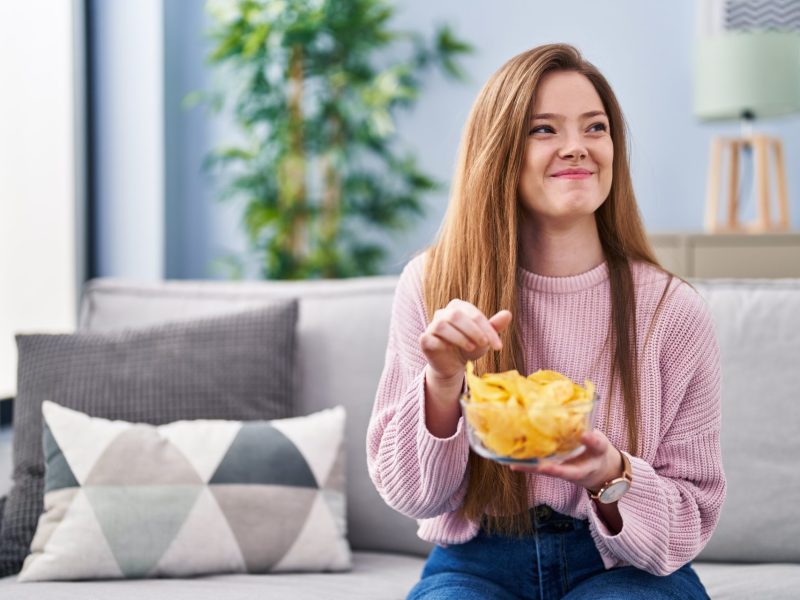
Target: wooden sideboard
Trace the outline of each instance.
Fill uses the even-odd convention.
[[[800,233],[737,234],[673,233],[650,233],[649,238],[659,260],[665,268],[682,277],[691,278],[800,278]]]

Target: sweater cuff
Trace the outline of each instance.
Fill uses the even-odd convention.
[[[465,473],[469,454],[469,447],[464,416],[459,417],[456,430],[452,435],[446,438],[440,438],[432,434],[428,429],[425,418],[425,375],[424,370],[418,378],[417,411],[417,447],[423,481],[434,482],[443,489],[454,490],[460,485]]]
[[[627,493],[619,500],[617,505],[622,521],[622,529],[616,534],[612,534],[603,520],[594,502],[590,500],[589,518],[595,540],[606,568],[610,568],[621,563],[642,567],[652,562],[652,557],[666,556],[668,552],[669,528],[669,516],[665,510],[655,508],[663,505],[663,495],[656,472],[647,462],[626,452],[631,464],[632,474],[632,484]]]

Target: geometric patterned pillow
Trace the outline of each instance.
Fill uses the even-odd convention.
[[[42,410],[44,419],[43,445],[46,462],[44,510],[18,580],[25,581],[109,578],[177,577],[216,573],[260,573],[290,571],[339,571],[351,568],[351,552],[346,539],[344,461],[344,408],[339,406],[302,417],[261,421],[196,420],[175,422],[158,426],[96,418],[45,400]]]

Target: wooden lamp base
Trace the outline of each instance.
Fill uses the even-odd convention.
[[[717,136],[712,139],[707,194],[705,229],[710,233],[736,232],[751,233],[760,233],[788,231],[790,227],[785,168],[781,139],[759,134],[749,136],[738,138],[728,138]],[[757,202],[757,218],[755,222],[744,224],[739,221],[739,152],[748,146],[752,148],[755,178],[755,187]],[[727,218],[723,223],[719,220],[720,186],[723,175],[723,153],[726,149],[730,164],[727,207]],[[773,222],[771,215],[770,191],[771,185],[769,164],[770,160],[770,148],[774,156],[777,190],[777,220]]]

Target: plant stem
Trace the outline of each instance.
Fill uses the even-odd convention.
[[[343,143],[341,132],[341,124],[337,116],[332,116],[329,120],[332,133],[332,151],[327,154],[324,159],[324,176],[325,188],[323,198],[323,220],[321,231],[320,244],[326,255],[332,257],[332,261],[326,261],[323,267],[323,276],[328,277],[335,277],[335,244],[338,233],[340,217],[341,183],[341,177],[334,163],[332,156],[336,150],[341,150]]]
[[[289,245],[292,255],[301,260],[305,252],[304,235],[305,217],[304,210],[306,202],[305,169],[305,156],[303,144],[303,111],[302,107],[304,75],[303,68],[303,51],[301,45],[296,45],[291,48],[289,85],[290,89],[289,98],[289,161],[287,168],[288,197],[286,199],[293,215],[289,239]]]

